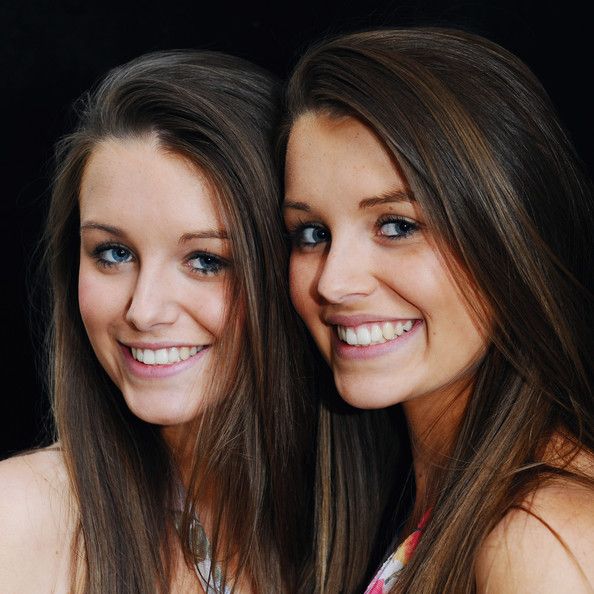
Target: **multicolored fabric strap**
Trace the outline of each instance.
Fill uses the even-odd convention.
[[[398,547],[395,552],[388,557],[366,590],[364,594],[386,594],[397,578],[398,573],[410,560],[417,546],[426,525],[429,519],[431,510],[428,510],[423,516],[418,526]]]

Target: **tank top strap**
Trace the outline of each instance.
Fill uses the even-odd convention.
[[[431,515],[431,511],[429,508],[423,515],[417,527],[396,549],[385,561],[365,591],[365,594],[385,594],[393,584],[397,578],[398,574],[402,569],[411,559]]]

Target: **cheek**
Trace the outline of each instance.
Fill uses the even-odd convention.
[[[78,297],[80,314],[91,343],[95,344],[102,334],[107,332],[110,326],[124,319],[127,307],[130,300],[130,290],[128,282],[122,282],[122,279],[103,274],[96,269],[93,264],[82,261],[80,266],[78,282]]]
[[[396,311],[404,316],[420,316],[426,320],[432,318],[436,311],[442,308],[444,286],[442,278],[442,270],[431,253],[425,250],[419,250],[418,252],[398,257],[387,257],[381,253],[377,258],[377,275],[383,285],[387,287],[397,301],[404,300],[408,305],[403,307],[401,312],[397,306]]]
[[[442,339],[451,345],[456,344],[465,345],[462,350],[466,351],[466,345],[474,352],[478,343],[483,340],[476,323],[472,312],[452,277],[455,272],[450,273],[445,263],[436,251],[426,246],[409,257],[400,259],[397,263],[390,262],[391,266],[384,269],[382,275],[396,292],[418,311],[427,324],[427,331],[433,339]]]
[[[105,291],[104,284],[81,263],[78,286],[78,294],[79,308],[82,319],[89,335],[96,331],[109,316],[109,304],[114,301],[104,299]]]
[[[196,285],[188,287],[186,294],[189,298],[186,303],[185,307],[186,311],[191,312],[192,319],[214,336],[221,336],[225,329],[227,315],[235,317],[239,316],[243,318],[243,307],[231,305],[229,313],[227,310],[227,303],[228,297],[223,283],[219,283],[205,286]]]
[[[467,303],[467,299],[471,296],[470,290],[465,291],[463,296],[464,287],[459,288],[452,277],[454,272],[450,273],[437,255],[426,260],[425,266],[420,267],[417,283],[417,293],[419,297],[419,307],[424,313],[428,321],[428,329],[431,339],[446,344],[448,353],[443,356],[445,360],[460,359],[467,363],[469,359],[474,359],[477,353],[482,350],[485,344],[485,338],[475,314]]]

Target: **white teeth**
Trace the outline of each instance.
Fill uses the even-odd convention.
[[[409,321],[392,323],[387,321],[382,324],[363,325],[355,327],[336,326],[337,334],[340,340],[354,346],[366,346],[376,344],[380,344],[394,339],[411,330],[414,324],[413,320],[407,320]]]
[[[361,326],[356,330],[357,344],[365,346],[371,344],[371,337],[370,332],[367,327]]]
[[[159,365],[167,364],[168,362],[168,356],[167,349],[158,349],[155,353],[155,363]]]
[[[137,349],[133,347],[131,349],[133,357],[137,360],[141,362],[143,361],[144,354],[143,349]]]
[[[371,342],[376,343],[378,343],[385,342],[385,338],[384,338],[380,328],[377,324],[372,325],[371,334]]]
[[[393,324],[389,322],[385,322],[382,327],[382,333],[385,339],[387,340],[391,340],[394,338],[395,334],[394,326]]]
[[[179,357],[179,351],[177,347],[173,347],[169,349],[168,350],[168,363],[172,364],[180,360]]]
[[[160,365],[173,364],[187,359],[196,354],[205,348],[204,346],[195,346],[189,347],[179,347],[164,348],[155,350],[149,349],[143,349],[131,347],[131,352],[134,359],[147,365]]]
[[[351,345],[355,345],[357,342],[357,337],[355,331],[351,328],[350,327],[346,329],[346,342]]]

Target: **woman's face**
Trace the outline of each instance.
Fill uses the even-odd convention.
[[[211,376],[217,343],[225,328],[225,280],[229,272],[230,247],[209,183],[192,164],[159,146],[154,138],[150,137],[105,140],[96,147],[85,169],[80,190],[81,245],[79,279],[80,312],[90,341],[99,361],[121,391],[130,410],[144,421],[164,426],[178,426],[194,418],[204,405],[204,390]]]
[[[289,137],[286,168],[285,223],[293,239],[290,274],[292,300],[333,372],[338,391],[347,402],[359,408],[380,408],[450,389],[478,359],[484,349],[484,341],[425,224],[423,215],[389,154],[370,129],[354,118],[339,118],[309,113],[296,120]]]

